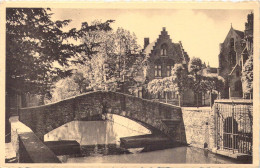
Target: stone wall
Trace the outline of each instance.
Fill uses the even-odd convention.
[[[11,141],[13,148],[15,151],[17,159],[19,163],[60,163],[59,159],[57,157],[40,139],[33,133],[31,129],[19,121],[17,115],[16,117],[12,117],[10,118],[11,130]]]
[[[242,70],[240,66],[238,64],[235,69],[232,72],[229,77],[230,81],[229,79],[230,84],[229,82],[230,90],[230,95],[228,95],[232,98],[242,98],[243,94],[242,91],[242,87],[241,76],[242,76],[241,72]]]
[[[183,123],[181,109],[180,107],[168,104],[147,100],[146,100],[129,95],[120,93],[112,92],[106,92],[98,91],[96,92],[91,92],[74,97],[48,105],[28,108],[23,108],[19,110],[20,121],[21,121],[31,128],[38,137],[43,140],[44,135],[49,132],[58,127],[64,124],[74,120],[86,120],[91,117],[96,115],[100,115],[103,113],[108,113],[121,115],[140,122],[150,126],[160,131],[175,141],[180,141],[185,144],[185,138],[181,137],[186,135],[181,131]],[[166,119],[176,123],[174,128],[168,128],[166,124],[162,121]]]
[[[214,117],[214,112],[210,110],[212,109],[209,107],[195,108],[187,107],[183,107],[182,110],[184,123],[186,135],[186,140],[189,145],[200,148],[207,148],[211,149],[214,148],[214,138],[215,134]]]

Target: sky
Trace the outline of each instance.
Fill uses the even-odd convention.
[[[199,57],[204,62],[212,67],[218,67],[219,44],[223,42],[232,24],[234,29],[244,31],[245,26],[244,26],[247,19],[247,16],[252,10],[235,10],[229,9],[225,10],[203,9],[198,9],[194,10],[188,9],[64,9],[52,9],[53,15],[53,20],[59,20],[70,19],[72,20],[66,29],[75,28],[80,28],[82,22],[88,22],[89,24],[95,20],[105,21],[111,19],[116,21],[111,26],[115,31],[119,26],[136,34],[138,43],[142,48],[143,46],[145,36],[150,38],[150,43],[156,40],[162,30],[162,27],[166,27],[172,41],[176,43],[181,41],[184,49],[190,57]]]

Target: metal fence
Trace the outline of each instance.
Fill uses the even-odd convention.
[[[246,100],[238,100],[234,101],[228,100],[217,100],[214,105],[215,107],[214,111],[215,113],[215,123],[216,129],[215,140],[216,146],[218,150],[222,150],[229,151],[233,153],[242,153],[252,155],[252,137],[253,129],[252,131],[253,123],[253,105],[252,101]]]

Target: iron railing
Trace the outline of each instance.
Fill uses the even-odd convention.
[[[246,101],[248,100],[240,101],[229,101],[219,100],[215,102],[215,124],[216,128],[215,141],[216,146],[218,150],[222,150],[229,151],[235,153],[242,153],[252,155],[252,137],[253,129],[252,131],[253,123],[253,106],[252,101]]]

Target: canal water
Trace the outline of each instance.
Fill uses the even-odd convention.
[[[147,129],[138,123],[129,119],[116,115],[107,115],[108,120],[102,121],[74,121],[66,124],[50,132],[44,136],[44,141],[74,140],[75,140],[81,145],[81,153],[79,154],[58,156],[63,163],[181,163],[196,163],[205,164],[209,163],[214,164],[228,164],[237,163],[236,161],[214,154],[206,150],[191,147],[183,146],[167,149],[146,152],[142,152],[142,148],[128,150],[120,148],[120,138],[147,134],[151,134],[151,131]]]

